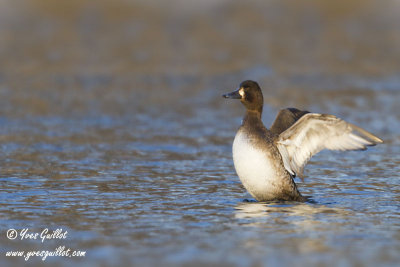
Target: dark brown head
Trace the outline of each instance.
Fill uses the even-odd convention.
[[[223,95],[224,98],[236,99],[240,99],[248,111],[255,111],[260,113],[261,114],[262,113],[263,103],[263,97],[262,92],[257,82],[249,80],[245,80],[247,81],[244,81],[240,84],[239,89],[233,92],[226,94]]]

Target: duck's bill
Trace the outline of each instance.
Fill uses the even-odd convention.
[[[235,99],[241,99],[242,97],[239,92],[239,90],[236,90],[236,91],[222,95],[224,98]]]

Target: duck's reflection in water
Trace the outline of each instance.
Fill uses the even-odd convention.
[[[329,214],[341,216],[346,216],[350,215],[350,211],[340,208],[330,207],[323,204],[282,201],[283,202],[261,202],[245,201],[237,204],[235,208],[235,217],[239,219],[249,218],[266,217],[275,217],[278,215],[285,215],[286,218],[295,217],[314,218],[319,214]]]
[[[268,243],[273,242],[276,247],[284,247],[298,253],[321,252],[325,252],[331,250],[333,245],[330,240],[326,239],[327,234],[336,231],[338,235],[348,232],[348,225],[352,216],[352,212],[341,208],[331,207],[322,204],[291,202],[239,202],[235,209],[235,217],[240,225],[246,227],[250,227],[258,233],[259,237],[264,236],[263,238],[253,237],[245,242],[246,247],[260,246],[265,242],[264,238],[268,236]]]

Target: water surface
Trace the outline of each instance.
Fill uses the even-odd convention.
[[[1,264],[5,265],[104,266],[283,266],[295,264],[301,266],[395,266],[399,264],[400,238],[400,122],[400,29],[399,2],[390,0],[383,6],[379,1],[338,1],[334,3],[282,1],[190,2],[100,1],[94,6],[88,1],[71,1],[55,4],[51,1],[3,1],[0,5],[0,185]],[[381,137],[385,143],[363,152],[321,152],[307,165],[305,182],[297,181],[301,192],[315,201],[307,203],[258,203],[245,191],[235,173],[231,155],[231,145],[244,111],[240,103],[223,99],[222,94],[234,90],[244,79],[256,79],[262,86],[265,98],[263,120],[269,126],[280,108],[292,106],[312,111],[334,114],[366,129]],[[48,257],[45,262],[34,256],[26,263],[23,258],[5,257],[6,250],[53,250],[61,245],[86,252],[86,257]],[[39,232],[46,228],[68,230],[66,240],[8,240],[5,233],[12,228]]]

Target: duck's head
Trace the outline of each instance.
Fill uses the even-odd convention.
[[[223,95],[224,98],[236,99],[240,99],[240,100],[244,105],[248,111],[255,111],[260,113],[262,112],[263,104],[263,95],[260,87],[257,82],[249,80],[247,80],[242,82],[237,90]]]

